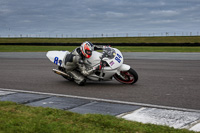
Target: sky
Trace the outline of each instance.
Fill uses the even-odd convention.
[[[57,36],[66,37],[78,37],[119,36],[127,36],[160,35],[200,35],[200,0],[0,0],[0,36],[30,36],[53,37]]]

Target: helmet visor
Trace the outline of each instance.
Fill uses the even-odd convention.
[[[88,55],[92,55],[92,51],[90,50],[85,50],[85,53]]]

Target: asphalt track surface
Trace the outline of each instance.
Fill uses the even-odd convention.
[[[107,82],[94,82],[88,81],[86,86],[77,86],[74,82],[70,82],[52,72],[52,69],[57,67],[49,61],[45,56],[41,57],[41,55],[37,53],[33,54],[16,53],[12,54],[8,53],[0,53],[0,88],[13,89],[31,91],[52,93],[70,95],[88,97],[123,101],[141,103],[182,108],[183,108],[200,110],[200,59],[196,55],[193,55],[197,58],[184,59],[180,59],[183,55],[178,54],[172,58],[166,58],[165,54],[160,53],[154,58],[149,57],[149,58],[143,56],[146,54],[138,53],[143,55],[139,57],[130,58],[130,56],[126,57],[125,63],[129,65],[136,70],[139,76],[139,79],[137,83],[133,85],[128,85],[122,84],[114,80]],[[169,56],[174,54],[168,54]],[[7,54],[8,56],[4,56]]]

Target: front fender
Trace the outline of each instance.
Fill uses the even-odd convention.
[[[118,71],[128,71],[130,68],[130,66],[126,64],[122,64],[118,69]]]

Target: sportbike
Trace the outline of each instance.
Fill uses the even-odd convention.
[[[92,74],[84,78],[88,79],[86,80],[99,81],[109,81],[115,79],[120,82],[126,84],[132,84],[136,83],[138,79],[138,75],[136,71],[128,65],[127,64],[123,64],[124,60],[122,53],[117,49],[116,48],[108,47],[104,49],[103,52],[94,51],[92,52],[92,56],[89,58],[85,58],[85,59],[82,63],[88,68],[93,68],[100,65],[101,63],[102,69],[97,71],[96,71]],[[58,66],[58,69],[53,69],[54,72],[62,76],[66,79],[70,81],[71,81],[75,80],[70,75],[66,73],[65,58],[67,54],[71,54],[70,53],[69,51],[48,51],[46,55],[49,59],[52,62]],[[79,69],[76,69],[76,71],[79,71]]]

